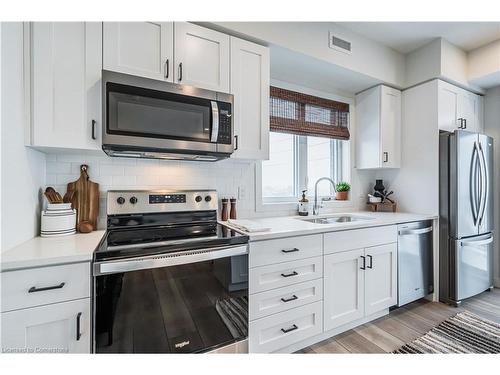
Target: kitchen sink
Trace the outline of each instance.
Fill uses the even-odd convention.
[[[364,216],[352,215],[341,215],[337,216],[334,216],[322,217],[307,219],[300,219],[302,220],[313,223],[318,224],[327,224],[344,223],[360,221],[369,220],[373,219],[374,218]]]

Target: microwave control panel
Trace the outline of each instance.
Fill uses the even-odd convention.
[[[223,102],[218,102],[219,112],[219,131],[218,138],[217,142],[224,144],[232,144],[232,121],[231,104]]]

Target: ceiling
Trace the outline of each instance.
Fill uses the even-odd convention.
[[[355,32],[389,47],[404,54],[412,51],[428,43],[436,38],[441,37],[452,43],[465,51],[469,51],[489,43],[500,38],[500,22],[340,22],[339,24]]]

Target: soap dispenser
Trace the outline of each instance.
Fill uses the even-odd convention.
[[[308,190],[303,190],[302,193],[302,197],[299,201],[298,208],[298,214],[301,216],[308,216],[309,212],[309,202],[307,198],[306,197],[306,191]]]

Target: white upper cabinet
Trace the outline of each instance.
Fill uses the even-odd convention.
[[[270,65],[269,48],[236,38],[231,37],[231,92],[234,96],[233,119],[235,143],[235,151],[232,156],[233,158],[265,160],[269,158],[269,97]]]
[[[386,86],[380,85],[356,95],[356,127],[357,131],[356,142],[357,157],[356,166],[359,169],[388,168],[399,168],[401,160],[401,151],[400,147],[401,139],[401,91]]]
[[[230,62],[230,36],[225,34],[196,25],[189,23],[176,23],[174,25],[175,44],[174,42],[175,68],[175,82],[195,86],[201,88],[223,92],[229,92],[229,86],[230,74],[229,70]]]
[[[103,22],[103,68],[109,70],[161,80],[173,82],[173,22]]]
[[[71,22],[36,22],[31,24],[31,80],[32,112],[29,144],[33,146],[95,150],[100,149],[101,107],[102,32],[101,23]]]
[[[483,128],[482,121],[483,121],[482,110],[482,99],[480,96],[443,81],[438,81],[438,126],[440,130],[451,131],[461,129],[473,132],[482,132]]]

